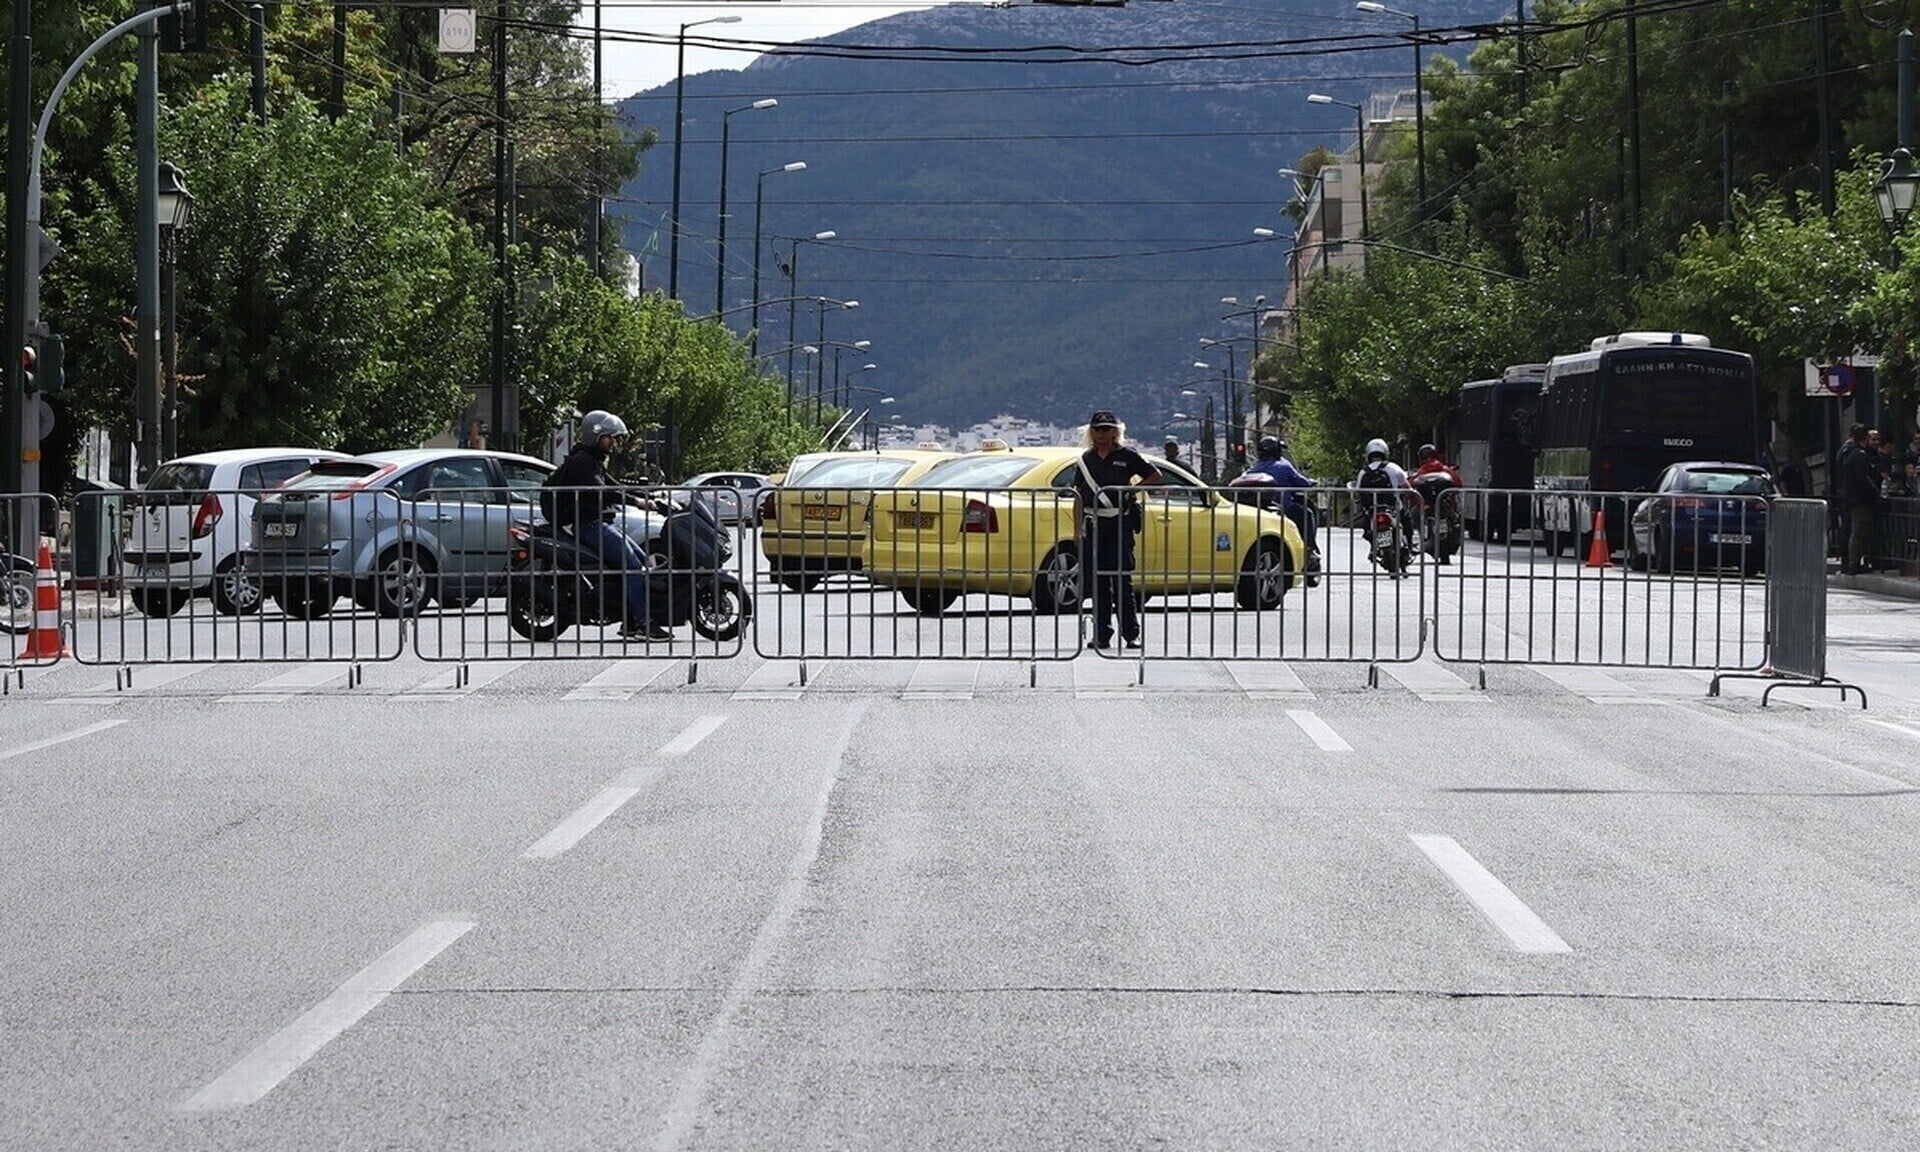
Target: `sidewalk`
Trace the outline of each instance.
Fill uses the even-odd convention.
[[[1841,574],[1836,567],[1830,567],[1827,580],[1829,589],[1844,589],[1882,596],[1912,600],[1920,600],[1920,577],[1911,577],[1879,572],[1851,575]]]

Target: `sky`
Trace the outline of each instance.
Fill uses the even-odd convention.
[[[689,37],[787,42],[822,37],[893,14],[933,6],[929,4],[898,5],[876,0],[815,0],[811,2],[742,0],[691,5],[668,5],[635,0],[604,0],[601,15],[603,32],[635,31],[673,39],[683,24],[723,16],[739,16],[739,23],[710,24],[689,31]],[[604,94],[611,103],[640,91],[672,83],[677,72],[675,44],[630,44],[609,40],[603,47]],[[687,75],[720,69],[742,69],[755,58],[752,53],[702,49],[689,45],[686,55]],[[579,26],[591,30],[593,22],[592,0],[584,0]]]

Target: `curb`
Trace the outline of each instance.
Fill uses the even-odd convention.
[[[1920,601],[1920,579],[1873,573],[1850,575],[1830,571],[1827,578],[1829,588],[1838,588],[1893,598]]]

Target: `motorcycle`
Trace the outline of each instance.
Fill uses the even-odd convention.
[[[1410,539],[1402,508],[1397,499],[1387,497],[1374,500],[1365,522],[1369,544],[1369,562],[1386,570],[1395,579],[1406,577],[1415,557],[1414,544]]]
[[[650,623],[669,628],[690,622],[696,633],[717,642],[738,639],[752,614],[752,596],[735,574],[722,568],[732,550],[728,533],[705,503],[676,501],[645,548]],[[624,581],[620,572],[607,571],[598,554],[542,520],[517,521],[510,530],[512,541],[507,596],[509,625],[517,635],[536,642],[552,641],[571,627],[618,625],[624,621]]]
[[[1412,478],[1411,486],[1419,496],[1421,504],[1421,550],[1432,556],[1439,564],[1449,564],[1452,555],[1461,547],[1464,525],[1457,500],[1446,500],[1443,494],[1457,487],[1451,477],[1442,472],[1433,472]]]

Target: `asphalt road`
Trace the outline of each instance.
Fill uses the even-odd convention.
[[[24,672],[0,706],[0,869],[10,931],[0,935],[0,1144],[10,1148],[1750,1148],[1911,1148],[1920,1102],[1908,1065],[1920,1035],[1915,805],[1920,803],[1920,630],[1911,604],[1834,594],[1832,670],[1868,688],[1870,711],[1827,693],[1778,693],[1764,712],[1749,681],[1710,699],[1701,671],[1542,664],[1471,664],[1381,664],[1262,659],[1007,660],[776,658],[682,659],[428,663],[409,650],[347,682],[347,665],[212,663],[116,670],[71,662]]]

